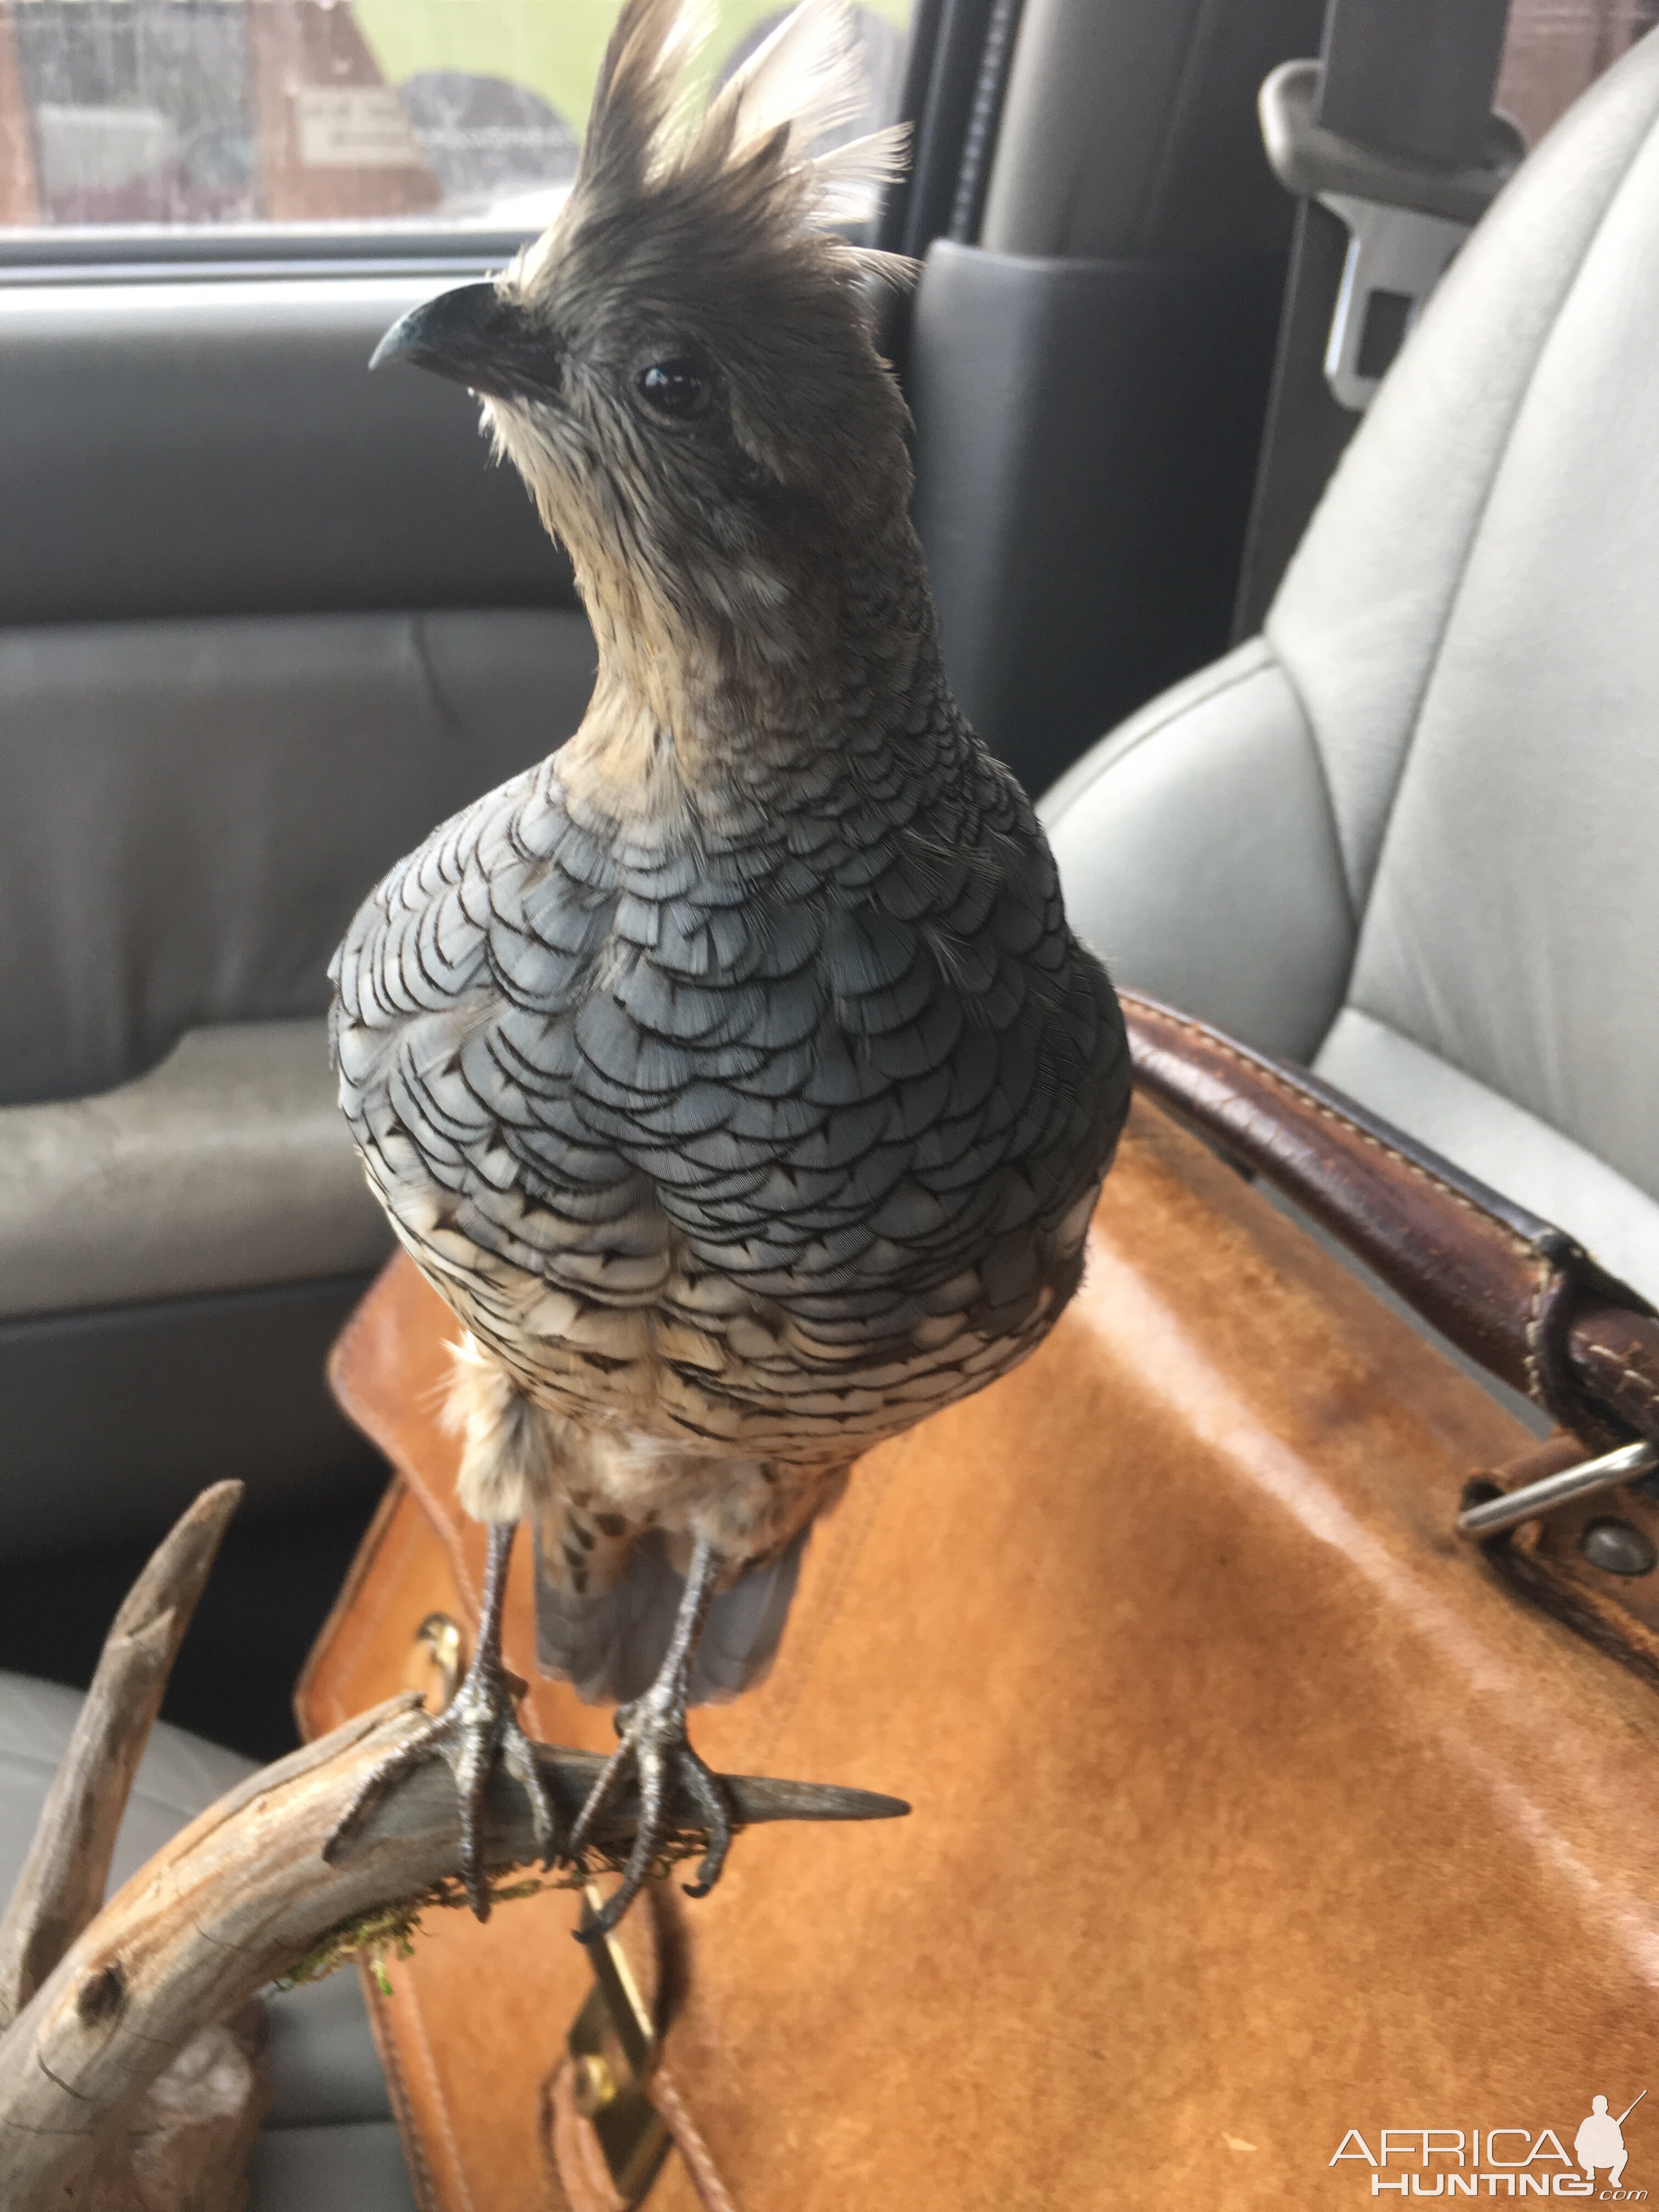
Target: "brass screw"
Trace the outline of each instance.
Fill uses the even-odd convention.
[[[442,1711],[453,1698],[465,1668],[465,1653],[461,1631],[453,1620],[441,1612],[428,1614],[416,1630],[404,1671],[404,1686],[421,1692],[429,1712]]]
[[[616,2100],[618,2088],[611,2068],[602,2055],[590,2054],[579,2057],[574,2062],[573,2095],[577,2110],[585,2118],[593,2119]]]

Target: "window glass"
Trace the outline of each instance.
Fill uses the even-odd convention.
[[[1495,104],[1520,125],[1530,146],[1535,144],[1562,112],[1639,37],[1659,22],[1659,0],[1512,0]]]
[[[0,225],[10,229],[328,223],[534,228],[550,217],[573,175],[591,92],[619,0],[0,0]],[[855,11],[872,99],[863,129],[891,118],[898,102],[909,0],[864,0]],[[712,87],[752,49],[786,11],[770,0],[719,0],[705,64]]]

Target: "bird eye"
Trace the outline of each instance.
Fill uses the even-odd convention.
[[[689,419],[702,412],[709,397],[709,380],[701,363],[687,356],[678,356],[649,364],[638,374],[637,386],[647,404],[660,415],[678,419]]]

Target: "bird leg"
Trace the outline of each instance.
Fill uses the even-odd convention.
[[[688,1741],[686,1708],[691,1662],[713,1599],[721,1561],[708,1538],[697,1537],[670,1644],[656,1680],[641,1697],[616,1710],[615,1725],[621,1741],[598,1778],[568,1839],[563,1856],[576,1862],[597,1820],[631,1765],[637,1773],[640,1798],[639,1824],[620,1887],[579,1933],[579,1940],[592,1943],[613,1930],[642,1886],[670,1829],[670,1812],[677,1782],[696,1803],[707,1825],[709,1845],[687,1895],[705,1896],[718,1881],[732,1841],[732,1811],[720,1784]]]
[[[490,1899],[483,1863],[484,1804],[490,1773],[498,1757],[524,1789],[530,1803],[534,1838],[544,1865],[551,1869],[556,1847],[551,1802],[531,1744],[515,1715],[514,1689],[501,1654],[501,1619],[516,1523],[504,1521],[489,1526],[488,1559],[477,1645],[466,1673],[450,1703],[411,1738],[374,1768],[324,1844],[323,1857],[331,1863],[337,1850],[408,1772],[435,1756],[443,1758],[455,1777],[461,1829],[459,1860],[463,1884],[472,1911],[481,1922],[489,1917]]]

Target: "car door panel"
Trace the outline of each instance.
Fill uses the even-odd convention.
[[[369,377],[367,359],[385,326],[446,276],[0,283],[0,1403],[9,1437],[0,1480],[0,1557],[151,1534],[205,1481],[235,1473],[259,1506],[292,1510],[374,1481],[374,1461],[328,1403],[321,1373],[329,1341],[391,1243],[335,1106],[326,1048],[327,960],[355,907],[382,872],[436,821],[550,750],[577,726],[593,680],[593,645],[569,576],[514,476],[494,466],[466,394],[408,374]]]
[[[459,268],[445,274],[99,282],[67,273],[57,281],[0,281],[0,621],[9,623],[421,607],[575,604],[569,568],[546,536],[515,475],[494,465],[477,430],[477,410],[459,389],[394,368],[371,376],[367,362],[383,331],[418,301],[475,271]]]
[[[185,1031],[210,1022],[290,1018],[325,1011],[327,961],[358,901],[400,854],[467,799],[543,756],[576,726],[592,681],[592,635],[579,612],[553,608],[179,619],[0,629],[0,1098],[9,1103],[77,1097],[131,1080],[160,1062]]]

